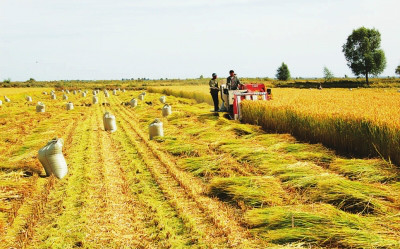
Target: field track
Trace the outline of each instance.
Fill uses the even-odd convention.
[[[160,94],[146,94],[146,101],[152,101],[151,106],[141,102],[136,109],[120,104],[137,96],[138,92],[128,92],[107,98],[100,92],[98,105],[82,106],[83,103],[90,103],[91,93],[86,99],[70,94],[70,99],[75,105],[75,110],[66,112],[63,100],[46,100],[47,113],[35,114],[34,107],[21,101],[3,106],[0,115],[8,108],[10,116],[21,115],[11,124],[4,115],[0,120],[4,125],[0,132],[2,146],[0,184],[0,248],[268,248],[309,248],[304,242],[311,242],[314,247],[342,248],[346,247],[361,248],[366,243],[377,244],[383,248],[397,248],[400,226],[389,220],[397,218],[400,205],[397,180],[400,175],[396,169],[384,168],[384,162],[377,159],[356,159],[365,164],[383,167],[379,176],[344,174],[341,168],[335,166],[338,161],[354,160],[341,158],[320,145],[299,144],[289,135],[266,134],[256,127],[235,123],[208,112],[211,106],[184,99],[171,97],[174,114],[167,118],[161,118],[161,105],[158,101]],[[255,221],[252,215],[258,210],[279,213],[272,208],[289,211],[289,206],[305,215],[315,215],[321,210],[330,210],[334,214],[323,214],[321,219],[331,226],[327,236],[316,228],[317,238],[302,230],[296,231],[304,238],[285,239],[279,229],[296,229],[296,222],[291,213],[289,225],[286,221],[269,231]],[[69,166],[69,174],[62,181],[52,177],[43,177],[44,172],[36,157],[37,150],[55,135],[65,140],[64,154]],[[153,141],[148,140],[147,124],[159,117],[164,122],[166,138]],[[349,221],[362,239],[347,240],[355,230],[344,234],[342,240],[332,239],[338,226]],[[109,110],[116,116],[118,129],[115,133],[104,132],[102,114]],[[314,179],[319,187],[304,187],[301,176],[306,170],[308,183]],[[338,189],[329,188],[326,177],[340,181]],[[218,184],[229,180],[234,188],[225,189]],[[369,232],[373,238],[362,241]],[[334,198],[338,195],[345,200],[338,202]],[[346,187],[353,189],[351,193],[344,192]],[[33,98],[44,98],[38,92]],[[109,107],[100,104],[109,103]]]

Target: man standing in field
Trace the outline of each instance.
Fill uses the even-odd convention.
[[[209,83],[210,88],[210,92],[214,103],[214,110],[216,113],[219,109],[219,96],[218,98],[219,89],[217,77],[217,75],[218,74],[214,73],[212,74],[212,78]]]
[[[234,70],[230,70],[229,72],[230,76],[227,78],[227,82],[226,83],[229,90],[237,90],[240,84],[241,85],[242,85],[234,72]]]

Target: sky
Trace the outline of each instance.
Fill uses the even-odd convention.
[[[293,77],[322,77],[324,65],[338,77],[353,76],[342,53],[342,46],[353,30],[362,26],[378,29],[382,36],[382,48],[386,54],[387,66],[382,76],[394,76],[395,69],[400,63],[400,0],[273,0],[68,0],[0,0],[0,80],[10,78],[14,81],[23,81],[33,78],[37,80],[91,80],[133,78],[196,78],[202,75],[208,77],[215,72],[221,77],[228,77],[228,71],[232,69],[241,77],[275,77],[276,71],[282,62],[286,62]]]

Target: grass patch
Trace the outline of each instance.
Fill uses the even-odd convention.
[[[202,157],[194,157],[184,158],[179,160],[178,165],[182,168],[188,171],[193,173],[194,175],[202,177],[206,177],[213,176],[213,175],[218,174],[219,170],[219,166],[218,166],[221,160],[216,159],[212,157],[206,156]]]
[[[174,156],[187,157],[191,157],[200,155],[198,153],[193,146],[181,140],[174,137],[158,137],[153,140],[159,142],[157,143],[162,143],[164,148],[171,154]]]
[[[175,112],[171,112],[173,113],[167,117],[167,120],[171,122],[172,121],[177,121],[179,122],[180,120],[185,118],[189,116],[184,112],[178,111],[173,111]]]
[[[388,164],[381,160],[375,159],[365,160],[367,159],[346,159],[338,158],[329,165],[329,168],[336,171],[350,179],[356,180],[360,180],[366,182],[387,182],[398,181],[400,178],[399,170],[393,167],[389,167]]]
[[[338,210],[332,206],[327,204],[315,204],[313,205],[306,205],[275,207],[269,207],[261,209],[254,209],[246,212],[245,217],[246,224],[250,226],[253,232],[262,236],[272,243],[283,244],[294,242],[307,242],[312,244],[321,246],[345,248],[396,248],[400,245],[398,241],[387,238],[382,235],[370,232],[374,224],[373,219],[365,218]]]
[[[237,124],[238,125],[234,125],[231,129],[231,131],[233,131],[236,136],[240,137],[248,135],[254,135],[255,132],[254,131],[251,126],[247,125]]]
[[[209,185],[209,195],[215,196],[224,201],[234,204],[239,204],[242,202],[250,206],[256,206],[269,205],[267,206],[283,205],[286,194],[282,188],[279,181],[272,177],[265,177],[253,176],[251,177],[241,177],[219,178],[213,178]]]
[[[316,145],[300,143],[282,143],[281,150],[288,155],[293,156],[296,160],[303,161],[310,161],[315,163],[319,165],[327,165],[333,160],[335,156],[333,152],[325,148],[321,145]]]
[[[387,189],[381,189],[369,184],[356,181],[352,181],[336,174],[331,173],[320,167],[310,162],[297,162],[294,158],[280,152],[282,146],[282,142],[268,148],[254,146],[250,147],[246,146],[239,140],[237,141],[229,141],[219,144],[220,149],[230,153],[240,161],[250,163],[257,166],[268,174],[278,177],[284,184],[286,188],[295,190],[303,195],[307,202],[323,202],[332,204],[343,210],[353,213],[361,213],[365,214],[372,213],[380,213],[388,211],[395,201]]]
[[[387,212],[390,204],[388,200],[390,195],[387,191],[368,185],[353,181],[348,180],[335,174],[321,173],[323,174],[309,174],[305,175],[303,170],[303,175],[299,174],[294,175],[284,183],[287,186],[298,190],[304,192],[308,199],[313,202],[323,202],[331,204],[345,211],[352,213],[364,213],[362,214]]]
[[[219,113],[206,113],[204,114],[205,113],[197,115],[197,120],[200,122],[204,123],[208,121],[217,121],[219,118]]]

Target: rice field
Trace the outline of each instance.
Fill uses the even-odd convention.
[[[208,93],[207,88],[194,95],[167,96],[167,103],[172,106],[172,114],[166,117],[161,116],[162,105],[159,99],[163,94],[148,92],[135,108],[124,104],[139,95],[138,91],[119,92],[107,98],[100,91],[98,104],[92,105],[91,92],[86,96],[67,94],[76,109],[67,111],[60,91],[56,91],[57,99],[53,100],[39,91],[29,92],[34,102],[25,101],[26,92],[7,93],[12,102],[2,104],[0,111],[0,248],[396,248],[400,248],[400,200],[399,169],[381,158],[348,157],[319,144],[301,142],[288,133],[267,133],[263,124],[245,124],[226,119],[222,114],[209,112],[213,107],[207,103]],[[55,136],[65,139],[64,153],[70,171],[65,178],[45,177],[44,171],[37,158],[37,151]],[[149,141],[148,126],[157,117],[163,122],[165,136]],[[108,110],[116,116],[118,130],[113,133],[104,131],[102,115]],[[40,99],[46,106],[46,113],[35,113],[35,105]],[[275,104],[284,90],[273,90]]]
[[[266,130],[274,132],[289,133],[303,141],[315,143],[322,143],[329,147],[351,156],[376,157],[384,158],[389,163],[400,165],[400,112],[400,92],[396,89],[325,89],[321,91],[314,89],[288,89],[272,88],[273,101],[255,103],[251,102],[243,103],[243,122],[260,125]],[[149,90],[181,97],[192,98],[200,102],[212,103],[211,97],[206,86],[199,87],[189,86],[182,91],[182,87],[168,86],[170,87],[154,87]]]
[[[51,88],[0,88],[0,96],[9,95],[15,95],[19,97],[22,95],[20,94],[26,94],[24,95],[35,93],[46,91],[50,92],[51,90]]]

